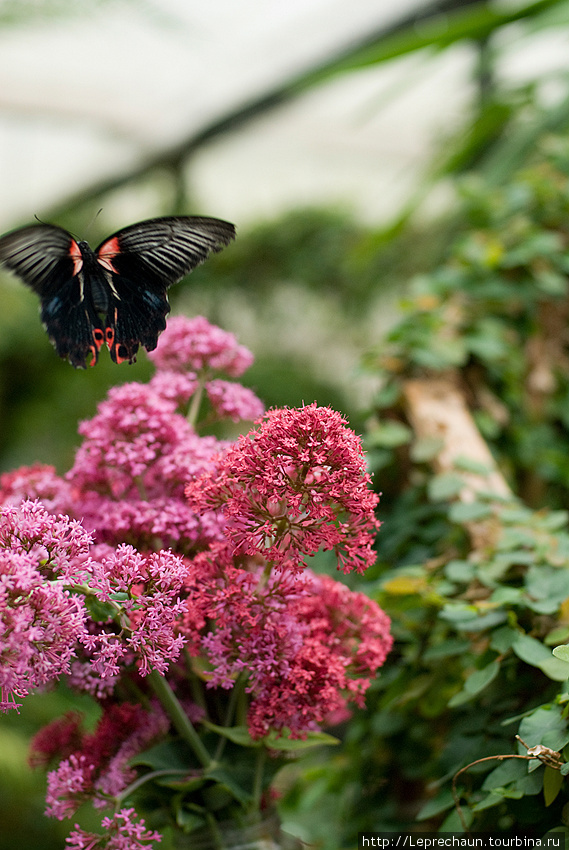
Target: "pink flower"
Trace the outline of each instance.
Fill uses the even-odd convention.
[[[17,504],[26,499],[39,499],[45,508],[52,513],[56,513],[64,508],[69,501],[68,485],[61,477],[56,474],[54,467],[37,463],[31,466],[20,468],[0,476],[0,504]]]
[[[23,697],[30,691],[57,678],[68,671],[78,643],[85,634],[86,611],[82,599],[71,594],[66,585],[86,578],[90,537],[80,524],[65,517],[52,517],[38,502],[23,502],[19,508],[9,506],[0,510],[0,688],[3,696],[0,706],[3,710],[16,707],[14,696]]]
[[[149,387],[161,397],[174,402],[176,408],[181,408],[185,406],[198,388],[199,382],[194,372],[180,372],[164,370],[159,370],[149,382]]]
[[[160,842],[162,838],[159,833],[145,829],[145,820],[137,816],[133,808],[121,810],[111,817],[105,817],[102,822],[102,827],[105,831],[105,836],[86,832],[77,826],[66,840],[67,850],[93,850],[97,848],[108,850],[147,850],[152,842]]]
[[[389,619],[376,603],[326,576],[317,576],[307,571],[301,576],[285,571],[266,576],[266,565],[259,559],[242,559],[237,567],[227,545],[215,544],[210,550],[195,556],[188,571],[186,613],[181,627],[188,640],[188,650],[194,654],[205,654],[208,660],[208,687],[232,688],[239,674],[246,676],[246,690],[252,695],[248,717],[249,730],[254,737],[263,737],[271,731],[289,729],[294,737],[301,737],[347,707],[349,701],[360,705],[372,678],[383,664],[392,644]]]
[[[303,737],[309,728],[317,728],[333,716],[345,710],[349,702],[354,701],[361,707],[364,694],[391,649],[390,620],[377,604],[361,593],[355,593],[327,576],[311,575],[307,591],[292,602],[290,614],[294,616],[303,635],[302,642],[285,675],[270,675],[258,681],[253,693],[248,716],[249,731],[253,737],[260,737],[275,729],[290,728],[292,737]]]
[[[232,377],[237,377],[247,370],[254,360],[250,351],[243,346],[239,345],[234,335],[210,324],[204,317],[189,319],[180,315],[170,319],[166,329],[160,337],[157,348],[148,355],[158,369],[185,372],[220,371]]]
[[[229,418],[236,422],[240,420],[247,420],[254,421],[263,415],[265,408],[263,404],[251,390],[239,384],[218,379],[206,382],[206,390],[209,400],[216,415],[219,419]]]
[[[93,529],[98,541],[114,544],[128,542],[140,548],[156,549],[174,546],[179,551],[192,551],[221,536],[221,520],[213,511],[197,517],[184,498],[184,486],[188,480],[212,467],[212,454],[222,450],[224,445],[211,436],[199,437],[183,416],[176,411],[176,401],[162,396],[149,386],[133,383],[112,389],[94,417],[80,426],[84,440],[77,452],[74,465],[66,477],[73,498],[69,508],[81,516],[86,527]]]
[[[186,491],[190,505],[196,512],[219,509],[224,511],[226,519],[225,534],[237,550],[248,555],[258,554],[278,567],[300,570],[306,566],[305,558],[323,549],[334,550],[342,570],[362,572],[376,560],[372,547],[379,524],[373,513],[379,499],[371,490],[360,440],[336,411],[313,404],[304,408],[271,410],[261,422],[259,428],[240,438],[218,461],[216,473],[208,472],[188,484]]]
[[[61,819],[71,816],[86,798],[90,798],[96,808],[104,807],[124,790],[136,777],[136,772],[128,761],[150,746],[158,739],[166,734],[169,728],[169,722],[161,708],[153,703],[151,711],[146,711],[140,705],[125,703],[106,703],[94,733],[81,735],[76,718],[69,718],[69,732],[65,727],[55,728],[53,723],[35,737],[33,744],[36,758],[46,757],[51,758],[56,754],[56,750],[45,742],[48,732],[53,730],[60,743],[59,757],[66,756],[48,776],[47,814]],[[76,744],[74,751],[68,752],[71,740]]]
[[[94,766],[85,755],[71,754],[68,759],[61,761],[57,769],[48,774],[48,787],[46,797],[46,815],[62,820],[73,815],[82,803],[89,799],[92,791]]]
[[[153,668],[162,674],[167,670],[169,662],[177,658],[184,643],[183,637],[177,633],[177,622],[185,606],[179,596],[187,570],[183,559],[167,550],[144,556],[130,546],[123,544],[92,565],[92,576],[89,583],[99,602],[111,604],[115,613],[107,631],[104,624],[82,636],[81,641],[91,656],[91,664],[102,678],[118,674],[121,666],[136,657],[139,674],[146,676]],[[121,634],[117,634],[115,626],[116,619],[122,624]]]

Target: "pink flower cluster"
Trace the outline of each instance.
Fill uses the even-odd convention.
[[[103,706],[103,716],[94,734],[83,734],[77,715],[68,715],[34,740],[35,763],[60,762],[48,779],[48,812],[57,818],[70,817],[87,798],[96,806],[119,802],[137,773],[128,760],[181,725],[169,715],[174,700],[191,721],[228,722],[218,714],[226,692],[238,685],[247,696],[249,733],[258,740],[272,732],[299,738],[346,712],[350,702],[361,706],[364,693],[391,649],[390,621],[373,600],[307,568],[308,559],[324,549],[334,553],[340,571],[362,573],[374,560],[373,542],[379,525],[374,513],[378,500],[371,490],[360,440],[336,411],[315,405],[266,413],[253,392],[218,375],[239,376],[253,359],[234,337],[200,319],[172,318],[151,358],[158,370],[148,384],[130,383],[112,389],[92,419],[79,425],[83,440],[70,471],[62,478],[49,466],[36,465],[2,476],[0,489],[0,708],[10,708],[31,690],[65,675],[71,688],[92,694]],[[123,809],[106,823],[106,839],[76,830],[67,842],[71,848],[142,848],[157,837]],[[256,427],[232,444],[198,432],[200,427],[218,419],[257,419]],[[153,699],[148,684],[157,674],[164,676],[172,695],[166,714]],[[126,694],[138,693],[140,706],[126,701]],[[208,759],[199,746],[197,762]]]
[[[334,715],[345,710],[349,700],[360,705],[371,678],[384,662],[392,644],[389,619],[375,602],[325,575],[316,575],[307,570],[301,577],[291,570],[272,571],[267,578],[265,562],[260,559],[240,559],[242,566],[236,566],[229,544],[213,544],[209,551],[195,557],[188,575],[187,606],[181,631],[187,636],[189,652],[206,656],[209,662],[208,687],[232,688],[239,675],[247,676],[246,690],[251,696],[248,717],[249,732],[256,738],[287,729],[292,737],[302,737]]]
[[[84,831],[77,826],[66,840],[66,847],[70,850],[111,850],[147,850],[153,841],[161,842],[162,837],[158,832],[145,829],[145,820],[137,816],[134,808],[122,809],[112,817],[103,817],[102,826],[105,831],[105,836]]]
[[[71,714],[50,724],[37,734],[31,744],[31,762],[48,764],[57,755],[61,760],[57,768],[48,774],[47,808],[46,813],[61,820],[72,816],[83,802],[90,799],[97,808],[103,808],[116,798],[136,777],[136,770],[129,765],[129,760],[168,733],[169,721],[159,705],[153,704],[150,712],[139,705],[124,702],[119,704],[105,703],[103,714],[92,734],[83,733],[80,728],[81,715]]]
[[[82,598],[69,592],[68,586],[82,580],[89,551],[90,537],[80,524],[65,517],[52,517],[38,502],[23,502],[20,507],[6,507],[0,513],[0,709],[17,708],[16,699],[68,672],[76,643],[85,633],[86,610]]]
[[[270,411],[257,429],[243,436],[220,457],[214,471],[208,471],[191,481],[186,488],[187,499],[197,513],[208,510],[222,510],[226,518],[224,533],[238,551],[248,555],[259,555],[279,568],[287,568],[298,571],[306,566],[305,559],[321,550],[334,550],[343,571],[363,571],[376,560],[372,546],[379,524],[373,513],[379,499],[369,488],[370,481],[360,441],[338,412],[314,404],[298,409],[279,409]]]

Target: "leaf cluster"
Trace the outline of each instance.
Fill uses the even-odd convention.
[[[345,743],[325,765],[316,763],[301,787],[307,794],[309,784],[348,845],[355,844],[357,831],[427,829],[547,833],[551,829],[569,830],[569,789],[565,778],[569,756],[569,651],[554,648],[569,642],[569,536],[567,455],[569,415],[567,246],[569,239],[569,147],[565,139],[548,138],[531,163],[499,190],[471,180],[464,187],[465,228],[451,246],[444,264],[417,280],[403,316],[378,349],[367,357],[366,367],[383,381],[367,431],[368,457],[382,495],[380,512],[383,524],[378,541],[379,564],[367,589],[391,616],[396,645],[368,699],[368,707],[344,729]],[[451,464],[442,463],[446,436],[420,437],[409,411],[408,382],[450,380],[484,437],[504,481],[503,493],[491,487],[468,488],[473,476],[483,479],[490,471],[470,456],[468,441]],[[531,748],[540,745],[560,754],[561,770],[530,756],[516,734]],[[461,813],[452,794],[452,779],[457,773],[456,787]],[[302,812],[302,790],[292,802]]]

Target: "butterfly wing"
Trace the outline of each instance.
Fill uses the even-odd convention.
[[[60,356],[69,359],[74,366],[85,368],[87,355],[91,354],[95,363],[102,340],[103,328],[90,297],[85,297],[85,278],[82,271],[83,259],[79,245],[67,231],[54,225],[38,224],[16,230],[0,238],[0,263],[13,272],[39,295],[41,303],[41,318],[49,336]]]
[[[219,251],[235,237],[235,229],[232,224],[218,219],[202,217],[162,217],[141,222],[118,231],[103,242],[95,252],[99,263],[109,276],[110,293],[106,321],[105,335],[114,362],[133,361],[140,344],[150,351],[156,347],[158,336],[166,325],[166,316],[170,309],[166,290],[207,258],[210,253]]]

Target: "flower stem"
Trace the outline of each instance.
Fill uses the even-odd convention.
[[[259,813],[263,788],[263,778],[264,770],[267,754],[266,748],[262,746],[258,751],[256,762],[253,793],[252,807],[252,811]]]
[[[190,425],[195,429],[197,422],[203,394],[205,382],[205,375],[200,380],[197,389],[192,397],[189,409],[186,418]]]
[[[166,679],[155,670],[148,675],[148,681],[179,734],[188,744],[203,767],[207,768],[211,766],[212,760],[196,730],[184,711]]]

